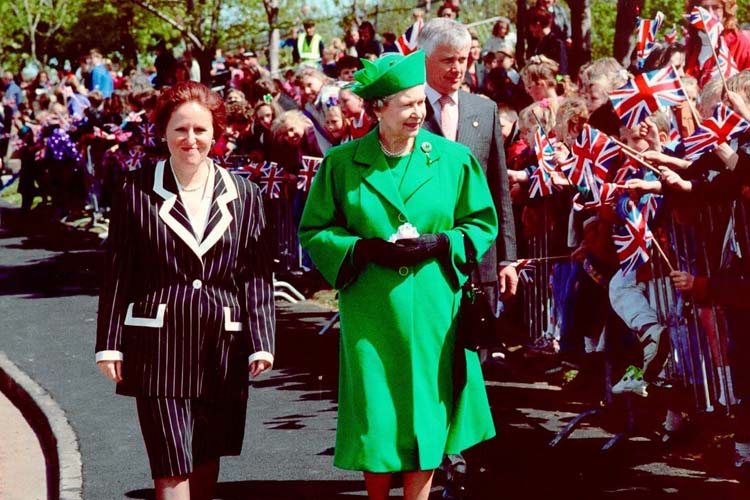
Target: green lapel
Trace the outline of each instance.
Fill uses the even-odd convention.
[[[423,186],[433,178],[439,165],[437,161],[439,158],[438,150],[428,132],[424,130],[420,130],[415,140],[415,147],[401,186],[400,192],[405,203]]]
[[[378,128],[376,127],[362,138],[354,154],[353,161],[363,167],[362,176],[362,180],[369,185],[401,213],[405,212],[404,204],[379,144],[378,133]]]

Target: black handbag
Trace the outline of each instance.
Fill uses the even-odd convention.
[[[457,325],[457,343],[467,349],[475,351],[484,346],[491,345],[495,339],[495,316],[486,292],[474,279],[472,274],[463,287]]]

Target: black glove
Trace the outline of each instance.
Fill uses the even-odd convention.
[[[429,258],[434,258],[441,260],[448,255],[450,247],[448,236],[442,232],[437,234],[424,234],[416,238],[398,240],[395,245],[399,250],[399,260],[402,265],[409,266],[417,264]]]
[[[361,239],[356,242],[354,247],[352,260],[355,268],[359,270],[363,269],[367,263],[371,262],[396,269],[405,264],[401,264],[398,255],[399,250],[396,245],[380,238],[368,238],[366,239]]]

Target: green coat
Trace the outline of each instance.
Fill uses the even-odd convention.
[[[300,224],[300,241],[324,277],[339,289],[341,335],[338,421],[334,465],[344,469],[385,472],[436,469],[445,453],[455,453],[494,436],[494,429],[478,357],[473,351],[455,352],[455,323],[460,301],[460,285],[467,279],[464,237],[469,238],[481,257],[496,237],[498,223],[490,192],[480,165],[466,147],[424,130],[419,131],[412,156],[399,189],[381,150],[376,129],[364,137],[329,150],[313,182]],[[412,267],[395,270],[370,263],[358,276],[352,272],[351,256],[355,242],[361,238],[389,238],[407,220],[422,234],[443,232],[449,236],[451,263],[443,266],[434,258]],[[455,364],[466,381],[454,398],[453,376]]]

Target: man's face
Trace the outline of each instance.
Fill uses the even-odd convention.
[[[355,81],[353,76],[357,69],[353,67],[348,67],[346,68],[342,68],[339,74],[339,80],[344,81],[351,82]]]
[[[448,45],[441,44],[436,46],[431,55],[426,58],[426,76],[428,84],[435,90],[442,94],[450,94],[459,89],[464,79],[470,47],[468,46],[461,48],[452,47]]]

